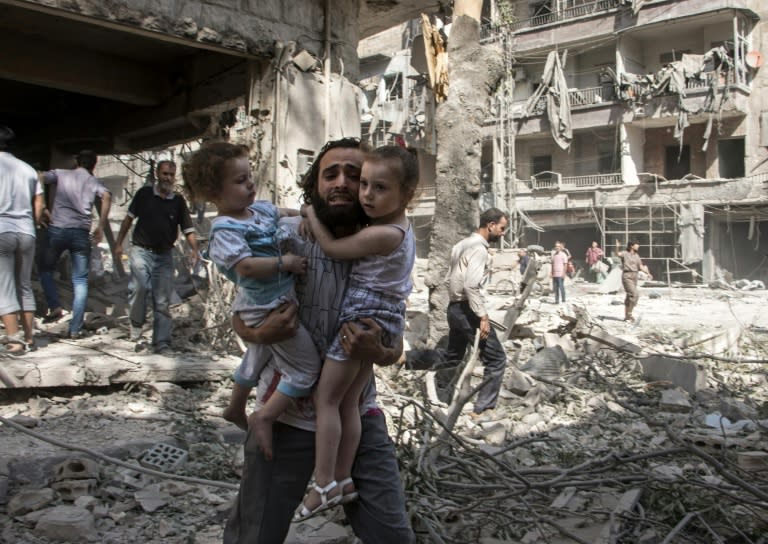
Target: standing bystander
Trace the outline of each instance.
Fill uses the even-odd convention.
[[[605,277],[605,264],[601,261],[604,257],[604,253],[602,249],[596,241],[592,241],[591,246],[586,251],[585,257],[586,263],[590,272],[594,276],[596,283],[601,283]]]
[[[152,348],[158,353],[171,348],[172,323],[170,305],[173,288],[173,258],[172,253],[180,228],[190,246],[189,266],[193,267],[199,259],[196,235],[185,198],[174,191],[176,164],[168,159],[157,162],[155,184],[142,187],[136,192],[129,206],[128,213],[123,221],[116,241],[115,256],[121,259],[124,241],[133,222],[138,219],[133,232],[130,259],[131,278],[129,285],[130,321],[130,341],[139,342],[146,317],[146,306],[148,298],[152,299],[153,317]]]
[[[73,290],[72,317],[69,327],[69,338],[75,338],[81,336],[88,291],[88,275],[90,266],[91,244],[98,244],[103,236],[103,231],[107,224],[112,195],[92,173],[98,160],[94,151],[83,150],[76,157],[76,167],[72,169],[57,169],[42,173],[42,181],[49,189],[46,196],[51,216],[40,264],[40,279],[49,311],[48,320],[60,318],[63,314],[57,287],[53,278],[54,269],[62,253],[68,249],[72,265],[72,278]],[[97,197],[101,198],[100,215],[97,227],[91,235],[92,209]]]
[[[3,351],[11,355],[18,355],[34,348],[33,327],[35,300],[31,284],[31,276],[35,252],[35,223],[40,221],[43,209],[42,189],[35,169],[6,151],[8,142],[15,136],[9,127],[0,126],[0,313],[7,341]],[[18,317],[20,311],[23,336],[19,335]]]
[[[459,361],[464,358],[467,347],[474,339],[476,329],[480,328],[480,359],[484,367],[484,384],[479,391],[473,410],[472,417],[476,419],[485,411],[495,408],[502,382],[507,360],[506,354],[490,322],[485,298],[482,288],[487,278],[487,270],[489,258],[488,251],[489,243],[496,241],[504,235],[508,225],[508,215],[499,209],[491,208],[481,213],[479,227],[473,234],[454,245],[452,249],[448,274],[449,286],[449,302],[447,310],[447,320],[449,327],[449,336],[445,356],[448,361]]]
[[[564,283],[564,279],[566,274],[568,262],[571,255],[567,253],[560,241],[556,241],[554,251],[551,260],[551,268],[552,286],[554,293],[554,303],[557,304],[566,302],[566,297]]]
[[[625,315],[624,320],[631,322],[635,320],[632,313],[639,299],[638,284],[639,271],[644,271],[652,280],[652,277],[647,267],[643,263],[638,253],[639,247],[639,243],[632,241],[628,243],[625,251],[620,251],[620,242],[616,239],[616,255],[621,259],[622,267],[622,284],[626,293],[625,304]]]

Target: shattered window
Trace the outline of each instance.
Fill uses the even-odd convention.
[[[665,168],[664,177],[669,180],[677,180],[682,178],[691,172],[690,165],[690,145],[683,145],[682,148],[678,145],[674,145],[665,147]]]
[[[745,143],[744,138],[736,138],[732,139],[725,139],[718,141],[718,159],[719,177],[732,179],[737,178],[745,177],[745,166],[744,162],[745,152]]]
[[[666,65],[681,60],[684,54],[690,54],[693,52],[690,50],[673,50],[668,52],[662,53],[659,58],[661,66]]]
[[[401,73],[397,73],[395,74],[385,75],[384,79],[386,90],[386,100],[391,101],[403,98],[403,82]]]
[[[532,157],[531,167],[533,175],[536,175],[542,172],[552,171],[552,155],[544,155],[542,156],[536,156]],[[549,179],[545,176],[542,176],[538,179]]]
[[[529,2],[529,9],[530,17],[534,17],[546,15],[553,13],[552,4],[552,0],[537,0]]]

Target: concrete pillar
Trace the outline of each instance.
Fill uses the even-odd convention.
[[[639,184],[639,180],[638,173],[642,171],[644,164],[644,132],[642,128],[622,123],[620,127],[621,169],[623,182],[627,185],[635,185]]]

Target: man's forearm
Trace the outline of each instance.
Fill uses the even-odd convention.
[[[122,247],[125,239],[132,223],[133,219],[130,215],[127,215],[121,224],[120,230],[117,237],[115,245],[118,247]]]
[[[186,236],[187,242],[193,252],[196,254],[198,253],[198,248],[196,234],[193,230],[192,232],[189,232]]]
[[[111,205],[111,193],[105,193],[101,198],[100,228],[105,229],[108,223],[108,218]]]

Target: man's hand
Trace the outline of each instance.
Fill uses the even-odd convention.
[[[289,253],[287,253],[281,256],[283,270],[296,274],[305,274],[307,267],[307,258]]]
[[[297,305],[290,303],[286,303],[272,310],[258,327],[248,327],[237,314],[232,317],[232,324],[234,330],[244,341],[259,344],[271,344],[280,342],[292,337],[297,333],[298,328]]]
[[[51,225],[52,221],[52,215],[50,209],[43,209],[40,217],[39,224],[42,228],[46,228]]]
[[[91,237],[92,239],[93,244],[98,244],[102,241],[103,237],[103,228],[100,224],[93,232]]]
[[[189,254],[187,259],[189,268],[194,269],[197,264],[200,260],[200,255],[198,251],[190,248]]]
[[[375,363],[384,366],[394,363],[402,353],[402,340],[392,348],[388,348],[382,344],[382,330],[376,321],[370,318],[363,318],[356,322],[345,322],[339,331],[340,343],[351,359]]]
[[[483,340],[487,339],[490,333],[491,327],[489,317],[486,315],[481,318],[480,323],[480,339]]]

